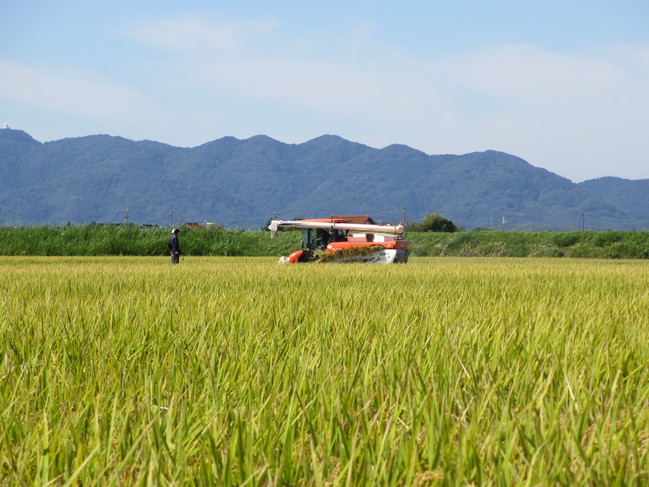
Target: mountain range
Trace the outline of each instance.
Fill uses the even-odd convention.
[[[400,144],[377,149],[328,134],[300,144],[287,144],[262,135],[242,140],[227,136],[190,149],[149,141],[134,141],[115,136],[97,135],[41,143],[22,130],[0,129],[0,225],[107,223],[178,224],[189,221],[258,230],[273,214],[283,218],[310,218],[341,214],[368,214],[378,221],[420,220],[427,214],[436,211],[464,228],[543,229],[649,229],[649,179],[636,180],[608,177],[576,183],[512,155],[495,151],[478,152],[461,155],[431,155]]]

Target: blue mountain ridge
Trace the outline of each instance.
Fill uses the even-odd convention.
[[[492,150],[461,155],[430,155],[410,147],[396,144],[377,149],[333,135],[324,135],[300,144],[288,144],[260,135],[243,140],[228,136],[188,149],[151,141],[135,141],[116,136],[94,135],[41,143],[22,130],[1,129],[0,140],[0,225],[21,225],[105,222],[123,222],[127,213],[131,222],[167,225],[172,214],[174,221],[214,222],[221,225],[257,229],[276,213],[282,218],[325,217],[334,214],[370,214],[378,221],[400,221],[403,215],[418,221],[435,210],[467,229],[479,227],[529,229],[595,229],[649,229],[649,180],[632,180],[610,177],[576,183],[509,154]]]

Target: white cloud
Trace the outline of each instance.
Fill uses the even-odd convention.
[[[75,68],[57,67],[29,66],[11,62],[0,61],[0,98],[5,98],[13,103],[20,102],[30,106],[37,106],[46,110],[92,118],[122,120],[135,116],[141,119],[160,115],[159,110],[134,88],[113,82],[99,79],[84,71]]]
[[[649,118],[649,46],[618,46],[596,52],[563,54],[528,45],[489,47],[469,52],[415,54],[402,46],[378,41],[374,25],[361,23],[333,36],[326,32],[289,33],[285,26],[269,18],[238,21],[187,14],[181,17],[143,20],[129,24],[126,36],[151,49],[129,62],[138,66],[133,72],[115,72],[110,79],[99,78],[87,70],[50,66],[29,66],[0,61],[0,96],[52,111],[110,121],[119,135],[132,136],[135,124],[148,127],[146,136],[171,143],[186,145],[225,135],[245,136],[263,132],[284,141],[301,142],[300,137],[332,133],[378,147],[401,142],[430,153],[459,153],[489,149],[505,150],[574,180],[599,176],[648,177],[646,161],[649,145],[645,132]],[[205,139],[197,142],[197,132]]]
[[[646,159],[649,154],[649,142],[643,133],[649,124],[649,92],[645,89],[649,84],[649,48],[618,48],[614,51],[576,55],[557,54],[530,47],[506,48],[491,50],[460,60],[450,70],[454,79],[470,93],[491,100],[494,105],[485,117],[473,122],[469,116],[463,120],[471,139],[522,155],[530,155],[531,162],[576,180],[605,175],[619,175],[625,177],[647,177]],[[619,165],[623,160],[627,167]]]
[[[373,44],[371,27],[363,25],[349,31],[349,49],[340,44],[339,51],[323,53],[308,39],[282,39],[280,29],[247,29],[249,23],[229,26],[202,21],[194,29],[198,34],[184,48],[201,56],[186,56],[181,63],[187,89],[259,105],[268,110],[279,110],[296,119],[285,134],[275,134],[285,140],[294,140],[294,133],[305,133],[304,119],[318,129],[377,146],[399,141],[430,153],[459,153],[492,148],[513,153],[574,180],[611,174],[627,177],[647,177],[646,168],[638,162],[649,153],[649,146],[642,132],[649,123],[649,49],[635,46],[597,53],[565,54],[551,52],[532,46],[501,46],[454,57],[423,59],[412,56],[397,47]],[[223,48],[206,57],[204,47],[221,32],[230,32],[237,42],[220,44]],[[178,26],[158,25],[159,35],[184,29],[182,18]],[[249,45],[248,35],[261,43],[255,49],[233,48]],[[618,164],[621,157],[630,161],[626,171]],[[263,48],[265,35],[274,49]],[[251,132],[270,132],[262,127]],[[375,53],[367,57],[366,46]],[[323,128],[327,120],[333,127]]]
[[[258,19],[235,22],[224,20],[202,18],[201,16],[187,14],[180,17],[171,18],[149,19],[132,22],[126,31],[126,35],[149,46],[177,51],[203,53],[213,51],[224,53],[236,53],[246,48],[252,40],[262,37],[266,37],[274,31],[277,26],[273,20],[267,19]]]
[[[336,38],[325,39],[322,33],[315,33],[312,37],[296,38],[284,35],[278,24],[269,19],[237,23],[185,16],[175,19],[161,19],[140,22],[129,30],[129,35],[139,41],[162,49],[162,53],[178,53],[168,74],[183,80],[179,84],[189,90],[254,101],[269,106],[283,105],[288,109],[320,112],[366,123],[377,123],[377,116],[388,112],[391,119],[394,115],[406,116],[408,112],[421,104],[421,100],[411,98],[417,92],[421,94],[424,88],[421,77],[413,74],[413,66],[404,66],[397,50],[382,46],[380,56],[374,52],[369,60],[364,57],[368,51],[377,51],[376,45],[372,46],[373,25],[358,24]]]

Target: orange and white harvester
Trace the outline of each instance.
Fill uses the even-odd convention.
[[[369,216],[332,216],[326,219],[284,220],[271,220],[269,227],[271,238],[275,238],[279,229],[299,229],[303,234],[302,249],[292,253],[287,257],[281,257],[280,263],[312,262],[320,259],[324,252],[334,255],[326,262],[339,262],[390,263],[408,263],[408,242],[403,238],[404,225],[376,225]]]

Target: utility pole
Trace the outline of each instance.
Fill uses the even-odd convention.
[[[170,210],[169,215],[169,225],[170,227],[173,226],[173,210]]]
[[[582,231],[585,231],[585,215],[586,214],[582,213]]]
[[[128,225],[129,219],[128,210],[128,206],[125,211],[125,224]]]
[[[405,227],[407,225],[407,221],[408,217],[407,216],[406,207],[404,206],[402,206],[402,223]]]

